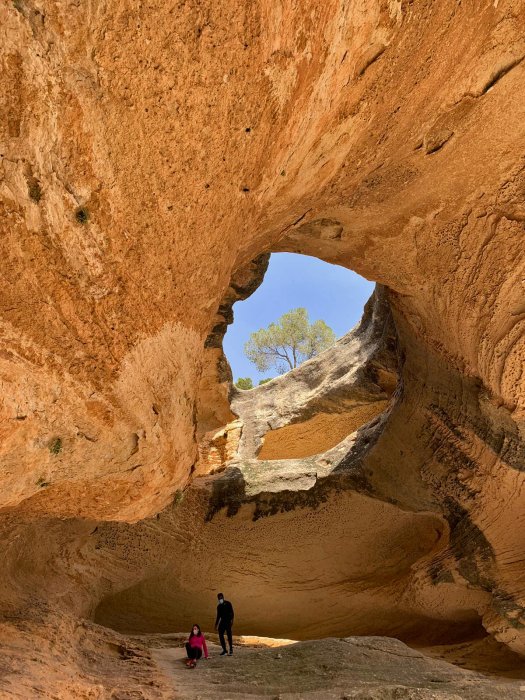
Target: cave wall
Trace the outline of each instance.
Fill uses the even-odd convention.
[[[148,602],[156,595],[162,615],[189,600],[184,575],[194,565],[208,587],[195,609],[204,616],[220,575],[207,567],[209,544],[229,549],[230,570],[243,569],[230,583],[250,628],[289,630],[300,636],[370,630],[370,609],[379,609],[374,629],[415,638],[431,619],[444,621],[441,636],[482,628],[524,654],[521,520],[523,511],[524,342],[523,261],[525,8],[521,0],[322,2],[134,3],[55,3],[44,0],[16,0],[1,6],[0,236],[0,382],[0,512],[5,571],[0,600],[11,635],[21,619],[40,628],[53,616],[94,617],[125,629],[156,625]],[[253,453],[241,468],[232,448],[217,474],[208,476],[198,446],[235,417],[220,340],[232,303],[260,283],[265,254],[278,251],[303,253],[351,268],[384,286],[396,331],[400,382],[380,417],[319,456],[266,461]],[[293,592],[299,596],[289,617],[266,623],[242,593],[253,577],[285,609]],[[382,567],[354,568],[359,561],[380,561],[387,536],[400,544],[390,580]],[[323,579],[330,594],[315,593],[331,624],[303,617],[311,591]],[[297,567],[285,562],[289,549],[275,547],[287,530],[297,535]],[[325,559],[307,555],[317,537],[329,539],[335,527],[339,533]],[[174,541],[170,573],[158,560]],[[298,417],[283,415],[275,428],[298,425]],[[366,520],[378,524],[375,537],[359,529]],[[266,575],[272,560],[285,580]],[[168,624],[187,624],[185,615],[172,615]],[[362,622],[356,601],[366,600]],[[254,424],[245,418],[244,441]],[[393,523],[383,537],[381,522]],[[362,533],[351,544],[348,532]]]

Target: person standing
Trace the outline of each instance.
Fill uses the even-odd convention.
[[[185,645],[188,658],[186,663],[189,668],[195,668],[198,659],[202,658],[202,653],[204,650],[205,658],[208,659],[208,652],[205,638],[201,631],[200,626],[196,624],[194,624],[187,643]]]
[[[234,611],[231,602],[224,599],[224,593],[218,593],[217,597],[219,602],[217,606],[217,615],[215,625],[215,629],[218,629],[220,641],[223,650],[220,655],[222,656],[227,654],[224,634],[226,632],[229,645],[229,656],[233,655],[232,631],[232,627],[234,619]]]

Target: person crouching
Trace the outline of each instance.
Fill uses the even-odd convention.
[[[205,638],[201,631],[200,626],[196,624],[194,624],[187,643],[185,645],[188,658],[185,664],[190,668],[195,668],[198,659],[202,657],[203,650],[206,659],[208,659],[208,652]]]

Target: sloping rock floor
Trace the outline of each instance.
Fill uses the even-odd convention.
[[[235,647],[234,657],[219,657],[220,647],[210,642],[210,659],[200,661],[194,670],[187,669],[184,662],[185,656],[183,647],[160,647],[152,650],[153,657],[167,676],[172,679],[174,691],[173,699],[196,700],[246,700],[266,698],[277,700],[321,699],[328,700],[494,700],[525,698],[525,668],[511,670],[502,670],[508,678],[465,669],[410,648],[398,640],[381,637],[349,637],[349,638],[302,642],[274,648],[259,648],[252,646]]]

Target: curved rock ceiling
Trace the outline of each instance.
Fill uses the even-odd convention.
[[[242,613],[239,631],[300,639],[360,633],[396,636],[407,641],[452,641],[486,633],[525,655],[523,538],[525,305],[524,299],[525,145],[525,8],[521,1],[281,1],[57,3],[46,0],[16,0],[1,7],[0,238],[1,309],[0,366],[0,525],[3,568],[0,607],[12,674],[34,673],[39,653],[55,690],[62,683],[56,649],[82,679],[71,697],[84,697],[97,675],[88,664],[105,634],[91,619],[127,632],[174,630],[210,613],[214,591],[226,582]],[[351,268],[379,284],[360,326],[318,359],[250,393],[235,392],[220,344],[234,303],[260,285],[271,251],[301,252]]]

